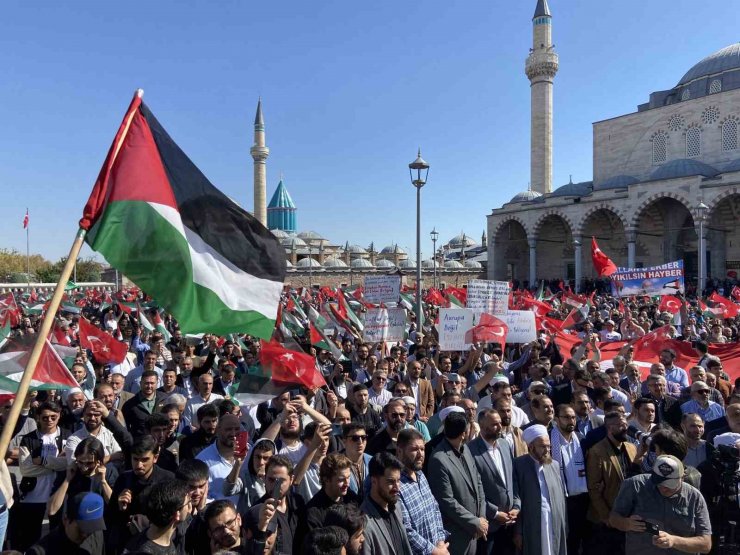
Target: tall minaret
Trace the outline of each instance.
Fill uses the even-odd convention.
[[[531,189],[543,194],[552,192],[552,147],[553,125],[553,81],[558,69],[558,56],[554,51],[551,32],[551,15],[547,0],[538,0],[533,20],[533,46],[526,61],[525,72],[531,83]]]
[[[249,149],[254,161],[254,215],[260,223],[267,226],[266,193],[266,161],[269,155],[269,149],[265,145],[265,133],[264,122],[260,98],[258,102],[257,110],[254,123],[254,145]]]

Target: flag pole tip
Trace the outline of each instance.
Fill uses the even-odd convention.
[[[137,90],[136,88],[135,94],[138,98],[142,98],[144,93],[144,90],[140,88],[138,88]]]

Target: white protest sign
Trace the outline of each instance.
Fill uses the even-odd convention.
[[[469,349],[470,345],[465,343],[465,335],[473,326],[473,319],[474,315],[472,309],[452,308],[439,308],[439,323],[437,326],[439,337],[440,349],[445,350],[461,351]]]
[[[508,333],[506,339],[506,343],[528,343],[537,339],[535,319],[535,314],[531,311],[512,310],[507,312],[504,321],[508,327]]]
[[[379,275],[375,276],[366,276],[364,282],[364,297],[367,302],[376,304],[383,303],[395,303],[399,301],[401,282],[401,276],[395,275]]]
[[[369,342],[396,342],[403,341],[405,337],[406,327],[407,313],[405,309],[401,308],[385,309],[387,308],[379,308],[377,309],[370,309],[364,314],[363,323],[364,327],[363,334],[363,339]]]
[[[508,282],[502,281],[476,280],[469,280],[467,287],[467,308],[471,309],[477,317],[482,313],[487,313],[499,317],[505,317],[508,310],[509,290],[509,286]]]

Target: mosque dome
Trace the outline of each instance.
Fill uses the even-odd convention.
[[[346,250],[346,252],[348,252],[352,254],[366,254],[367,252],[368,251],[361,246],[357,245],[350,245]]]
[[[377,261],[376,266],[379,268],[394,268],[395,264],[391,261],[389,260],[384,259]]]
[[[309,266],[313,268],[322,268],[321,264],[314,258],[306,257],[298,261],[296,265],[297,268],[308,268]]]
[[[371,263],[367,260],[358,258],[359,259],[352,260],[350,266],[353,268],[371,268],[373,267]]]
[[[464,263],[464,267],[470,269],[481,269],[482,265],[478,261],[472,260],[466,260]]]
[[[312,231],[306,231],[304,232],[300,232],[297,236],[305,241],[320,241],[326,240],[316,232]]]
[[[423,268],[427,268],[432,269],[436,266],[439,267],[439,264],[434,261],[435,260],[428,259],[427,260],[423,260],[421,264]]]
[[[398,265],[400,269],[415,269],[416,265],[415,261],[408,259],[404,259],[406,260],[401,260]]]
[[[549,196],[556,197],[579,197],[587,195],[591,193],[593,189],[593,184],[591,181],[585,182],[575,183],[571,182],[559,187],[552,192]]]
[[[444,267],[450,269],[459,269],[464,268],[463,264],[456,260],[450,260],[446,262],[445,261]]]
[[[344,268],[348,267],[346,263],[340,259],[332,257],[330,257],[324,260],[324,267],[329,268]]]
[[[447,246],[452,249],[459,249],[464,246],[465,248],[474,246],[476,245],[475,241],[470,237],[472,236],[462,233],[452,238],[448,243]]]
[[[523,191],[517,194],[511,199],[510,203],[518,203],[532,201],[542,196],[541,193],[530,190],[526,190],[528,191]]]
[[[693,66],[681,79],[678,83],[677,87],[684,85],[699,78],[711,76],[723,73],[732,70],[740,69],[740,43],[735,43],[721,49],[706,57]]]
[[[271,232],[276,238],[281,239],[291,237],[291,234],[283,230],[279,229],[270,229]]]
[[[720,172],[711,166],[700,161],[692,159],[677,159],[666,163],[655,170],[650,176],[650,180],[661,180],[677,178],[700,175],[706,177],[716,177]]]
[[[615,189],[626,188],[629,186],[639,182],[638,178],[628,175],[619,175],[612,177],[595,186],[594,185],[594,190],[600,190]]]
[[[401,248],[397,246],[399,245],[389,245],[391,246],[387,246],[382,249],[381,254],[398,254],[403,255],[408,254]]]
[[[293,236],[289,236],[284,238],[280,241],[282,246],[287,249],[297,249],[301,247],[307,247],[306,242],[302,239],[298,237]]]

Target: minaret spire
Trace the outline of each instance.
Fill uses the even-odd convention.
[[[553,82],[559,66],[558,56],[553,49],[551,30],[552,17],[547,0],[538,0],[533,18],[533,44],[525,66],[525,72],[531,84],[531,138],[530,167],[532,190],[544,194],[551,192],[552,186],[553,103]]]
[[[262,110],[261,97],[259,97],[254,123],[254,145],[250,148],[250,153],[254,161],[253,175],[254,197],[254,215],[263,225],[267,226],[266,191],[266,161],[269,155],[269,148],[266,147],[265,140],[265,132],[264,119]]]

